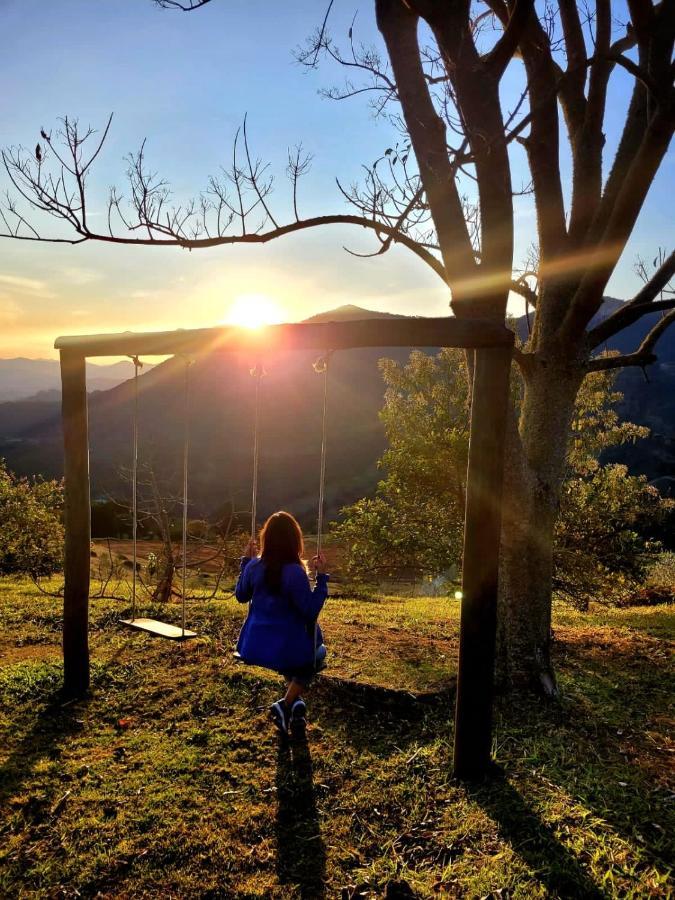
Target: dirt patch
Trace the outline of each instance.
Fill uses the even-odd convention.
[[[27,661],[33,662],[38,661],[52,660],[60,657],[61,651],[60,645],[48,644],[38,644],[15,646],[0,643],[0,665],[5,666]]]
[[[394,656],[405,661],[419,660],[435,656],[453,657],[458,648],[458,637],[454,635],[446,638],[431,638],[418,633],[391,627],[368,624],[361,625],[340,624],[340,632],[336,636],[340,646],[340,652],[345,658],[362,659],[374,653]]]

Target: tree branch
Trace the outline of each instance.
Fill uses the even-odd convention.
[[[582,115],[585,104],[584,89],[586,76],[585,63],[587,54],[583,31],[579,15],[579,7],[575,0],[558,0],[567,58],[567,78],[570,90],[574,92],[574,96],[581,109]]]
[[[675,297],[669,299],[634,305],[627,303],[597,326],[588,332],[588,345],[592,348],[597,346],[631,325],[642,317],[651,313],[675,308]]]
[[[640,79],[636,80],[624,128],[606,184],[583,243],[593,254],[583,278],[566,314],[559,336],[564,341],[574,341],[579,337],[601,305],[605,287],[623,251],[640,212],[646,196],[670,143],[675,125],[675,93],[672,83],[672,55],[675,36],[675,4],[670,0],[653,6],[650,0],[630,0],[632,27],[638,43]],[[610,50],[610,55],[618,52],[616,43]],[[652,93],[657,85],[657,94]]]
[[[644,285],[635,297],[630,301],[630,305],[639,305],[643,303],[651,302],[660,292],[666,289],[675,274],[675,250],[667,257],[662,259],[661,265],[651,278],[646,280]],[[654,265],[659,260],[659,256],[657,256]]]
[[[524,30],[534,6],[533,0],[516,0],[515,5],[505,26],[502,36],[484,59],[485,66],[495,78],[500,79],[510,61],[516,52]]]
[[[524,298],[531,307],[536,308],[538,299],[537,293],[523,280],[514,280],[511,281],[510,291],[518,294]]]
[[[158,7],[166,9],[175,9],[187,12],[193,11],[202,7],[212,1],[210,0],[188,0],[188,3],[179,2],[179,0],[154,0],[154,1]]]
[[[480,268],[473,284],[468,280],[453,284],[453,305],[456,290],[461,283],[467,300],[489,317],[504,318],[513,264],[513,192],[509,157],[499,91],[499,78],[487,68],[476,47],[469,18],[469,4],[455,4],[435,3],[436,8],[427,20],[436,39],[444,65],[452,86],[454,102],[458,111],[462,131],[470,145],[479,199]]]
[[[470,284],[472,273],[478,273],[462,205],[455,182],[455,174],[448,158],[444,124],[433,105],[421,62],[418,41],[418,17],[400,0],[376,0],[377,24],[387,46],[406,125],[419,166],[420,175],[438,237],[448,284]],[[453,292],[453,301],[461,303],[463,299],[460,291]]]
[[[447,284],[447,270],[435,254],[439,249],[420,233],[412,234],[410,229],[418,229],[428,215],[419,178],[409,175],[406,167],[407,149],[401,162],[403,177],[392,170],[397,187],[387,190],[383,183],[374,184],[373,196],[386,199],[363,204],[346,194],[346,199],[356,205],[358,214],[340,214],[300,218],[297,199],[298,179],[309,170],[310,158],[298,147],[289,157],[287,173],[291,181],[294,221],[282,225],[275,216],[268,201],[274,182],[267,165],[252,155],[245,122],[234,139],[231,169],[223,171],[223,178],[210,177],[208,191],[185,205],[169,208],[170,185],[146,167],[144,141],[139,152],[129,157],[128,174],[132,215],[127,217],[122,208],[122,195],[113,187],[108,202],[107,232],[93,231],[84,217],[85,199],[85,173],[99,154],[110,125],[109,119],[101,141],[96,140],[92,155],[83,155],[81,147],[95,133],[90,127],[83,136],[78,133],[77,122],[64,119],[65,129],[61,136],[72,158],[67,168],[50,136],[42,130],[42,139],[63,168],[56,178],[45,167],[45,158],[39,146],[34,156],[21,149],[1,152],[9,178],[26,203],[69,224],[76,237],[42,237],[9,196],[0,212],[0,237],[59,243],[80,243],[88,241],[129,245],[170,246],[199,249],[238,243],[263,243],[288,234],[325,225],[356,225],[374,232],[385,252],[395,242],[417,254]],[[126,231],[118,235],[113,228],[113,213],[117,214]],[[243,147],[243,166],[238,159],[238,143],[241,136]],[[227,233],[233,221],[238,223],[237,233]],[[234,187],[233,196],[228,195],[230,184]],[[259,215],[259,221],[249,221]]]
[[[601,356],[590,360],[586,367],[586,371],[596,371],[635,366],[643,367],[657,361],[657,356],[652,352],[657,342],[669,326],[675,322],[675,309],[659,320],[645,337],[636,351],[629,354],[614,356]]]
[[[610,49],[611,29],[611,13],[610,0],[596,0],[595,52],[590,67],[588,94],[580,127],[570,137],[573,155],[573,180],[569,227],[570,240],[573,245],[578,246],[583,242],[598,206],[602,192],[602,154],[604,142],[603,130],[607,88],[613,64],[607,57]]]
[[[429,251],[413,239],[386,224],[359,216],[344,214],[335,214],[309,218],[296,221],[262,232],[218,236],[193,239],[176,235],[165,238],[141,238],[116,236],[88,231],[84,232],[80,238],[71,240],[51,238],[22,238],[26,240],[38,240],[46,242],[79,243],[90,241],[127,245],[152,246],[175,246],[191,250],[203,249],[234,244],[263,244],[280,237],[307,229],[329,225],[355,225],[387,236],[411,250],[432,269],[447,284],[446,274],[443,264]],[[0,233],[0,237],[15,238],[12,234]]]
[[[633,299],[625,304],[588,332],[588,340],[591,347],[597,346],[633,323],[643,316],[655,311],[669,309],[675,307],[675,298],[653,302],[654,298],[666,287],[675,274],[675,251],[673,251],[647,283],[643,287]]]
[[[605,191],[596,219],[603,220],[606,216],[606,226],[594,241],[594,248],[590,254],[585,274],[577,292],[568,310],[560,330],[560,336],[563,341],[573,340],[582,332],[601,305],[604,289],[626,244],[660,164],[668,148],[672,135],[675,120],[669,110],[659,108],[645,131],[616,195],[612,209],[608,208],[609,197]],[[646,94],[645,88],[640,84],[637,89]]]
[[[559,69],[554,62],[549,38],[536,16],[532,14],[528,20],[528,26],[520,43],[520,49],[527,74],[531,115],[530,135],[523,140],[527,153],[534,187],[541,260],[543,265],[549,264],[566,252],[567,234],[562,184],[560,173],[558,97],[560,88]]]

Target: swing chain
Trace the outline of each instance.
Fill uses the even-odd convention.
[[[320,466],[319,502],[317,524],[317,545],[316,549],[317,557],[320,555],[322,546],[325,488],[327,441],[327,411],[328,389],[328,367],[333,351],[327,351],[313,363],[315,373],[323,376],[323,397],[322,420]],[[314,624],[314,670],[318,672],[319,628],[317,619]],[[314,576],[318,581],[318,571]]]
[[[184,419],[183,424],[184,428],[183,443],[183,499],[182,522],[182,586],[181,621],[182,635],[185,636],[186,618],[186,587],[187,565],[187,536],[188,514],[188,476],[189,454],[189,414],[190,410],[189,399],[189,371],[195,360],[190,357],[183,357],[185,367],[184,390]]]
[[[133,561],[132,594],[132,616],[130,620],[121,620],[124,625],[172,639],[183,639],[194,637],[195,633],[186,630],[186,595],[187,547],[188,478],[189,446],[189,370],[196,360],[192,357],[176,354],[174,358],[183,359],[185,366],[184,378],[183,443],[183,495],[182,574],[182,625],[180,631],[172,625],[154,620],[141,618],[136,625],[137,595],[137,574],[138,474],[139,398],[138,376],[143,364],[137,355],[128,356],[134,364],[133,409],[132,505]]]
[[[259,458],[259,436],[260,414],[260,388],[262,378],[266,377],[267,373],[261,362],[257,361],[254,366],[250,368],[250,375],[256,379],[254,417],[253,454],[252,502],[251,503],[251,540],[255,540],[256,534],[257,505]]]
[[[138,476],[139,413],[139,391],[138,384],[139,370],[144,367],[137,354],[129,356],[134,366],[134,385],[133,394],[134,398],[133,411],[133,440],[132,463],[132,544],[133,548],[132,599],[132,621],[136,620],[137,600],[137,537],[138,515],[138,498],[137,494]]]
[[[323,398],[320,467],[319,500],[317,526],[317,557],[321,551],[323,531],[326,462],[327,442],[327,409],[328,367],[333,351],[328,350],[313,363],[313,368],[316,374],[323,375]]]

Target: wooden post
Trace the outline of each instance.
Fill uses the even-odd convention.
[[[63,641],[64,671],[64,692],[72,696],[82,696],[89,688],[88,608],[89,602],[91,522],[86,378],[85,356],[78,352],[62,350],[60,354],[62,389],[62,416],[64,447],[65,500],[65,575]]]
[[[505,435],[512,348],[475,351],[465,523],[459,658],[457,682],[454,753],[454,775],[467,780],[482,777],[489,771],[492,735],[492,710],[496,636],[498,580]]]

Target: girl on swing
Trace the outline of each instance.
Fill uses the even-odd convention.
[[[282,734],[287,735],[292,723],[303,725],[307,708],[302,696],[317,671],[324,666],[326,651],[317,619],[328,595],[328,579],[325,556],[320,552],[312,561],[316,576],[316,586],[311,588],[303,557],[304,547],[302,531],[296,519],[287,512],[281,511],[269,516],[260,533],[260,556],[255,539],[251,539],[241,561],[240,573],[235,590],[236,599],[242,603],[250,602],[249,614],[241,630],[237,645],[238,654],[244,662],[268,668],[281,673],[288,681],[286,695],[274,703],[270,712],[272,720]]]

